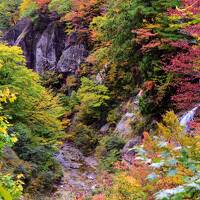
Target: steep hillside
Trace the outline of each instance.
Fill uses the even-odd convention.
[[[199,199],[200,191],[199,139],[200,127],[200,30],[200,0],[167,0],[116,0],[13,0],[9,1],[3,0],[0,3],[0,29],[1,33],[0,56],[0,141],[1,160],[0,165],[0,199],[23,199],[60,200],[64,199],[73,200],[121,200],[182,199]]]

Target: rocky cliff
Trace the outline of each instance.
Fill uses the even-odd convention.
[[[36,22],[32,22],[30,19],[26,18],[21,19],[17,24],[5,33],[3,39],[8,42],[9,45],[17,45],[22,48],[27,61],[27,66],[33,69],[37,72],[41,74],[46,70],[53,70],[57,72],[66,73],[75,73],[80,65],[84,60],[84,58],[88,55],[88,51],[86,46],[86,42],[81,41],[81,43],[77,38],[76,32],[66,36],[65,30],[65,26],[59,19],[58,15],[54,13],[41,13],[38,18]]]

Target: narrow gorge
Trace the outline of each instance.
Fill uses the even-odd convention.
[[[0,0],[0,200],[189,200],[200,200],[200,65],[200,19],[200,0],[166,0],[108,0]]]

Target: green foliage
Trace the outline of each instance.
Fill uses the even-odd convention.
[[[55,11],[59,14],[65,14],[70,11],[71,7],[71,1],[69,0],[51,0],[51,1],[48,6],[49,10],[51,11]]]
[[[165,38],[169,39],[177,37],[180,35],[177,30],[172,29],[170,30],[169,20],[165,13],[169,8],[177,6],[179,3],[175,0],[171,0],[166,2],[162,0],[152,0],[148,1],[140,0],[113,1],[115,0],[107,2],[107,11],[104,15],[94,18],[91,26],[97,41],[97,46],[92,56],[100,69],[107,67],[106,72],[105,84],[110,90],[111,94],[115,96],[116,99],[122,100],[122,98],[133,95],[135,87],[146,80],[155,80],[157,89],[158,91],[160,86],[168,81],[166,74],[162,69],[163,65],[161,58],[173,51],[166,44],[162,44],[162,39]],[[158,105],[166,105],[165,98],[162,98],[158,104],[152,106],[155,107]],[[152,95],[148,98],[153,102],[153,98],[157,96],[156,91],[152,99]],[[153,113],[153,110],[148,109],[148,112]],[[123,90],[123,94],[119,92]]]
[[[107,121],[109,123],[112,125],[116,125],[119,121],[121,117],[121,114],[119,108],[116,108],[108,112]]]
[[[165,111],[170,109],[171,108],[170,99],[171,101],[170,97],[173,91],[173,89],[171,85],[171,81],[172,81],[171,77],[169,76],[166,80],[160,83],[156,82],[159,83],[153,89],[149,91],[145,91],[143,95],[139,100],[139,104],[140,110],[142,114],[148,116],[148,115],[155,116],[159,116],[165,113]]]
[[[8,47],[1,44],[0,47],[0,58],[2,66],[0,73],[0,88],[8,87],[12,91],[16,93],[18,98],[14,103],[7,106],[5,113],[12,117],[12,122],[21,122],[31,129],[32,133],[39,137],[49,138],[52,142],[52,139],[56,139],[62,131],[61,122],[57,119],[63,115],[63,109],[59,103],[58,98],[53,96],[50,92],[46,91],[40,84],[39,76],[31,70],[25,67],[25,61],[20,48],[16,47]]]
[[[114,171],[113,166],[113,164],[119,160],[121,156],[120,151],[124,146],[125,145],[125,141],[120,138],[116,136],[106,136],[99,142],[99,146],[96,149],[96,153],[97,157],[101,160],[101,163],[100,164],[102,169],[110,171]]]
[[[10,192],[9,194],[1,185],[0,187],[0,193],[3,198],[7,200],[12,200],[12,196],[11,198]]]
[[[41,86],[39,76],[31,70],[25,67],[25,60],[19,47],[11,47],[1,44],[0,47],[0,61],[1,65],[0,74],[0,89],[9,88],[14,93],[16,94],[17,98],[15,102],[6,104],[6,109],[3,110],[3,114],[9,116],[13,124],[13,130],[18,133],[18,142],[14,147],[20,158],[21,158],[34,164],[37,176],[34,175],[30,178],[38,183],[34,185],[34,181],[29,183],[33,184],[36,189],[40,187],[42,189],[44,184],[46,184],[41,177],[45,176],[46,173],[52,175],[51,180],[57,180],[61,173],[58,164],[52,156],[53,156],[58,139],[60,138],[63,132],[63,128],[60,119],[64,112],[58,98]],[[29,184],[25,185],[28,187]]]
[[[13,103],[16,99],[15,95],[11,93],[8,89],[4,89],[6,90],[0,91],[0,157],[1,159],[4,148],[9,146],[10,148],[17,140],[17,139],[14,133],[10,131],[9,132],[9,128],[12,126],[11,125],[8,121],[7,117],[3,114],[3,112],[7,103]],[[21,177],[18,176],[18,180],[15,181],[13,177],[10,175],[3,174],[1,170],[0,175],[0,199],[4,198],[5,199],[16,199],[20,197],[22,193],[23,188],[22,185],[23,184],[20,179]]]
[[[135,149],[138,151],[138,155],[137,159],[146,162],[148,161],[149,165],[152,169],[152,173],[147,176],[147,180],[148,178],[150,183],[154,185],[155,199],[186,199],[184,198],[195,199],[199,197],[200,191],[200,182],[199,171],[200,167],[199,160],[200,156],[199,149],[199,138],[198,134],[193,136],[187,135],[185,134],[183,129],[180,127],[178,119],[174,113],[170,110],[163,118],[163,123],[158,123],[157,135],[152,138],[146,135],[144,139],[144,145]]]
[[[18,7],[21,1],[22,0],[1,0],[0,3],[0,30],[4,30],[8,29],[12,24],[13,26],[13,23],[15,23],[18,17]]]
[[[5,108],[3,108],[3,104],[5,104],[9,102],[13,103],[13,102],[15,99],[15,95],[11,94],[9,90],[7,89],[3,91],[0,91],[0,155],[2,154],[2,150],[3,150],[5,146],[12,146],[17,140],[17,139],[14,133],[8,133],[8,130],[10,126],[11,126],[3,112]]]
[[[95,130],[81,123],[78,123],[74,129],[75,136],[75,140],[74,141],[78,148],[79,147],[83,152],[83,153],[87,154],[92,153],[95,148],[96,147],[98,143],[97,136],[95,134]]]
[[[98,120],[102,119],[103,115],[105,115],[106,111],[106,110],[108,107],[108,102],[110,99],[108,88],[106,86],[102,85],[95,84],[93,81],[88,79],[84,77],[84,78],[81,79],[81,86],[78,91],[78,98],[80,99],[79,114],[79,118],[85,122],[90,124],[95,121]]]
[[[13,177],[9,175],[4,175],[0,174],[0,183],[1,181],[0,190],[0,198],[1,200],[5,199],[6,200],[14,200],[19,199],[19,198],[22,194],[23,189],[22,185],[23,183],[20,179],[20,175],[18,175],[18,180],[14,181],[14,177]],[[1,197],[3,197],[3,199],[2,199]]]
[[[37,13],[38,7],[37,3],[33,0],[23,0],[20,6],[20,17],[29,17],[33,19],[33,20],[37,18]]]

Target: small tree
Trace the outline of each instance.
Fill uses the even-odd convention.
[[[78,95],[81,103],[80,102],[79,111],[79,115],[80,119],[85,121],[88,123],[92,123],[93,121],[101,119],[101,118],[106,112],[107,107],[108,109],[108,104],[107,104],[110,98],[108,89],[107,87],[103,85],[99,85],[90,80],[89,79],[84,77],[84,78],[81,79],[81,86],[78,91]]]

